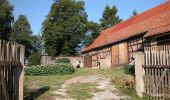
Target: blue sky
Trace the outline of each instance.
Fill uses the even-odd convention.
[[[121,19],[125,20],[129,18],[132,14],[133,10],[135,10],[139,13],[143,12],[160,4],[166,2],[166,0],[83,0],[85,3],[85,9],[88,15],[88,20],[96,22],[99,22],[99,20],[102,16],[102,12],[103,12],[106,5],[112,6],[114,5],[117,7],[118,11],[118,15],[119,15]],[[30,23],[34,34],[36,34],[40,32],[41,30],[42,23],[50,10],[50,8],[53,2],[53,0],[9,0],[14,7],[14,11],[15,21],[18,17],[18,15],[22,14],[26,15]]]

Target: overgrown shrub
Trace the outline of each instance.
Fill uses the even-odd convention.
[[[55,61],[57,63],[70,63],[70,59],[66,58],[60,58]]]
[[[45,66],[40,65],[34,66],[27,66],[25,69],[25,75],[54,75],[61,74],[59,75],[66,74],[71,74],[75,72],[75,69],[71,64],[67,63],[55,63],[57,64],[43,65]]]
[[[40,57],[41,57],[40,53],[34,53],[28,57],[28,64],[26,65],[31,66],[36,65],[40,65]]]
[[[124,72],[125,74],[129,74],[135,76],[135,67],[132,65],[125,65],[124,68]]]
[[[130,75],[124,75],[120,76],[114,77],[116,78],[112,81],[114,82],[116,87],[121,88],[130,88],[131,89],[135,87],[135,81],[134,76]]]

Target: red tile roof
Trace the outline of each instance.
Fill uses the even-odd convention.
[[[159,27],[159,28],[152,29],[148,31],[146,35],[144,35],[144,37],[148,37],[152,36],[163,33],[170,31],[170,24],[168,25]]]
[[[146,32],[149,32],[144,36],[146,37],[155,35],[165,31],[170,31],[170,29],[168,26],[170,25],[170,1],[168,1],[158,6],[147,11],[137,15],[138,16],[133,17],[118,24],[101,32],[99,36],[96,38],[92,44],[85,48],[84,48],[82,52],[85,52],[102,46],[106,45],[123,40],[127,39],[133,36]],[[169,28],[159,28],[163,26],[165,26]]]

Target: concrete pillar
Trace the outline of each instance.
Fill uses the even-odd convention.
[[[21,45],[20,48],[20,61],[21,65],[19,69],[19,100],[23,100],[23,86],[24,72],[24,58],[25,50],[25,46]]]
[[[136,91],[139,97],[143,97],[144,87],[144,76],[145,72],[143,67],[142,67],[144,64],[144,53],[142,52],[136,52],[135,54],[134,52],[135,64],[135,73],[136,87]]]

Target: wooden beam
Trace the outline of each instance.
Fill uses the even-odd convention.
[[[16,67],[20,65],[20,62],[8,61],[0,61],[0,67],[3,66],[15,66]]]
[[[148,95],[154,97],[166,97],[170,98],[170,94],[163,94],[151,93],[145,93]],[[169,99],[168,98],[168,100],[169,100]]]
[[[170,65],[143,65],[144,68],[170,68]]]

